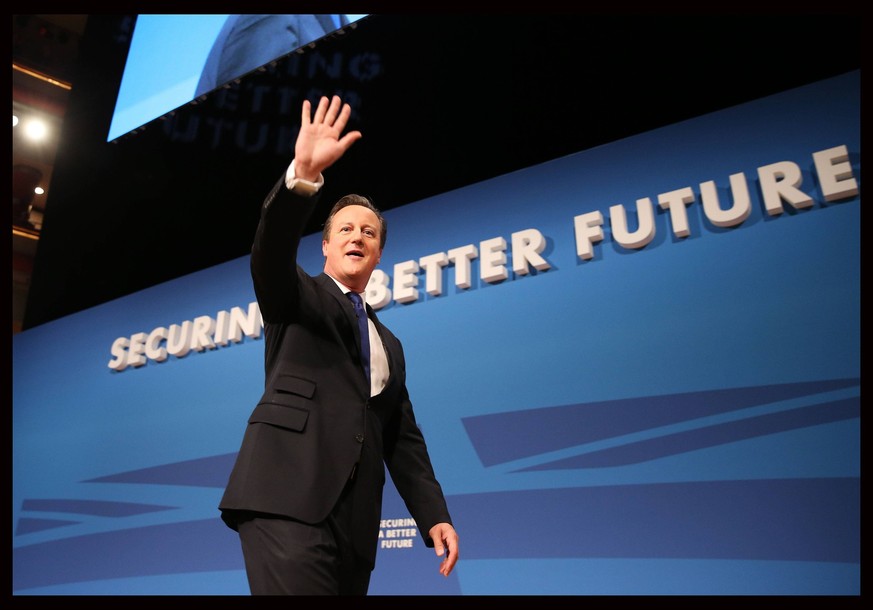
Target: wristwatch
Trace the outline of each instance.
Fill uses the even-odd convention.
[[[288,184],[288,188],[295,193],[307,197],[315,195],[320,189],[320,185],[309,181],[297,178],[293,178]]]
[[[299,195],[310,197],[317,194],[323,184],[323,178],[319,177],[319,182],[313,182],[296,177],[294,161],[292,160],[286,179],[286,185],[288,189]]]

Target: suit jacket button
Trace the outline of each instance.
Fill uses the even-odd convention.
[[[363,443],[364,437],[362,434],[356,434],[355,439],[357,442],[362,443]]]

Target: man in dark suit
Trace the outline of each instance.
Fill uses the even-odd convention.
[[[205,94],[224,84],[240,77],[311,42],[318,40],[333,31],[350,23],[346,15],[314,14],[284,15],[280,14],[263,15],[255,14],[229,15],[215,40],[208,56],[195,91],[195,97]]]
[[[302,120],[293,162],[264,202],[251,256],[253,283],[265,326],[265,390],[248,421],[242,444],[219,508],[227,525],[239,532],[250,586],[253,594],[366,594],[375,560],[386,466],[426,545],[443,557],[439,572],[448,577],[458,558],[458,538],[406,390],[404,354],[400,341],[382,324],[368,305],[361,329],[350,294],[364,294],[370,275],[380,260],[386,237],[385,219],[364,196],[348,195],[335,204],[325,225],[323,236],[324,272],[313,278],[296,264],[297,249],[306,223],[319,200],[323,174],[362,134],[357,130],[343,134],[351,109],[336,96],[320,100],[313,118],[309,101],[303,101]]]

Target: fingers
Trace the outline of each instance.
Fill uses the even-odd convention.
[[[343,150],[348,150],[352,144],[362,137],[362,133],[356,130],[347,133],[339,140],[339,144],[342,146]]]
[[[341,131],[345,127],[351,113],[351,107],[347,103],[343,104],[339,96],[335,95],[330,100],[325,96],[321,96],[313,118],[310,122],[311,104],[308,100],[304,100],[301,122],[302,125],[308,125],[311,123],[318,125],[324,124],[328,127],[334,127]]]
[[[324,117],[324,120],[327,126],[338,126],[341,130],[342,126],[335,125],[341,109],[346,115],[346,120],[350,111],[348,104],[342,105],[340,97],[338,95],[334,95],[331,100]],[[326,98],[322,98],[322,103],[328,99]],[[345,108],[349,108],[348,112]]]
[[[443,576],[448,577],[452,571],[458,559],[458,555],[457,548],[451,544],[445,549],[445,557],[441,563],[439,571]]]
[[[444,556],[443,560],[440,565],[439,572],[444,576],[449,576],[458,560],[458,536],[456,531],[449,525],[438,524],[431,532],[431,536],[434,541],[434,549],[437,556]]]
[[[309,100],[304,100],[302,106],[301,126],[306,126],[310,124],[311,120],[311,104]]]
[[[333,126],[341,132],[345,129],[351,114],[351,107],[347,102],[341,106],[341,112],[340,110],[339,98],[335,97],[331,105],[331,111],[334,111],[334,102],[335,102],[339,115],[334,114],[335,119],[333,122]],[[330,112],[328,117],[330,119]]]
[[[298,161],[297,169],[305,165],[311,170],[320,172],[330,166],[346,152],[362,135],[360,131],[354,130],[343,134],[351,115],[351,105],[343,103],[338,94],[330,98],[323,96],[319,99],[313,116],[312,112],[313,102],[304,99],[302,105],[301,128],[295,143],[295,157]]]
[[[327,97],[322,96],[319,101],[315,114],[313,121],[314,124],[318,125],[322,124],[325,120],[325,115],[327,114],[329,101]]]

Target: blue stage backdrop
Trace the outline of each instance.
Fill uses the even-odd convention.
[[[449,580],[438,575],[438,558],[426,547],[389,481],[372,594],[860,594],[860,73],[854,72],[569,156],[389,211],[389,243],[367,297],[406,346],[411,397],[460,534],[463,557]],[[237,535],[222,524],[216,508],[247,419],[263,387],[263,332],[248,272],[247,256],[20,333],[14,339],[13,591],[19,594],[248,594]],[[320,235],[309,235],[301,245],[301,263],[311,274],[321,271]]]

